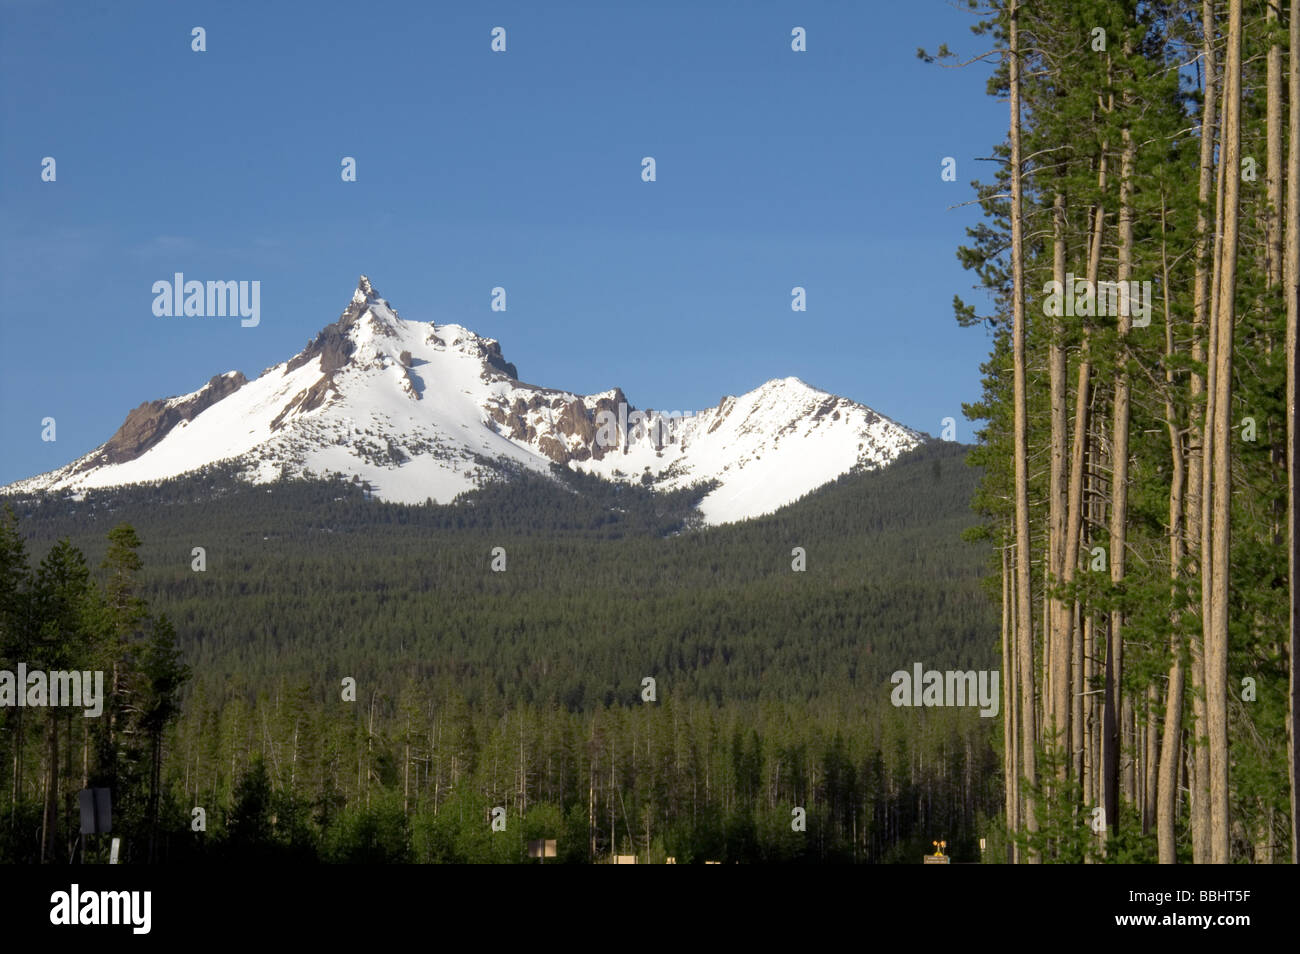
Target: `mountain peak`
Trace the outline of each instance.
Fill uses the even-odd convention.
[[[458,324],[403,320],[363,273],[342,316],[323,328],[297,355],[248,382],[237,371],[218,376],[193,393],[140,405],[107,443],[65,467],[2,489],[30,493],[152,482],[228,461],[250,480],[260,482],[282,475],[345,474],[370,481],[381,498],[405,502],[446,501],[520,467],[548,475],[556,465],[617,481],[647,482],[659,490],[677,491],[703,480],[718,483],[697,505],[705,523],[731,522],[769,512],[858,467],[881,467],[925,438],[862,405],[816,388],[793,376],[777,379],[697,413],[639,412],[616,387],[590,396],[523,383],[496,341]]]
[[[359,337],[373,334],[382,337],[393,337],[396,333],[400,317],[392,306],[384,299],[373,285],[367,275],[361,274],[357,286],[347,307],[340,318],[332,327],[355,342]],[[331,330],[327,328],[324,333]]]
[[[368,278],[365,274],[361,274],[358,281],[357,287],[352,298],[352,302],[359,304],[363,304],[370,300],[380,300],[380,296],[376,291]]]

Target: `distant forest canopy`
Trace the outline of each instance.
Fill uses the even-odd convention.
[[[882,471],[849,474],[771,516],[723,527],[700,528],[691,508],[708,488],[665,494],[557,470],[558,481],[521,473],[444,505],[407,506],[369,499],[365,487],[338,479],[248,485],[220,470],[155,486],[90,491],[82,500],[8,498],[31,566],[68,543],[98,567],[110,529],[128,523],[139,539],[131,589],[153,619],[169,619],[190,678],[179,681],[158,760],[158,795],[122,798],[133,860],[203,857],[346,860],[521,861],[525,828],[561,839],[562,858],[581,862],[617,852],[689,860],[915,860],[938,837],[977,861],[979,835],[996,836],[1001,787],[995,722],[974,709],[893,708],[889,675],[899,669],[998,669],[997,619],[980,578],[993,567],[988,544],[961,540],[977,521],[969,506],[980,478],[960,446],[932,441]],[[0,710],[11,813],[1,858],[39,861],[43,826],[67,858],[76,833],[70,806],[84,771],[68,747],[54,783],[61,805],[51,810],[48,726],[15,726],[15,710]],[[22,623],[9,622],[0,657],[8,666]],[[142,636],[144,625],[118,637],[124,659]],[[205,807],[207,832],[190,831],[194,806]],[[504,807],[507,832],[492,832],[490,809]],[[66,746],[91,728],[66,724]],[[355,680],[355,702],[342,699],[348,678]],[[39,586],[14,584],[19,599]]]
[[[417,678],[435,692],[460,690],[473,705],[556,702],[571,710],[639,701],[642,677],[652,674],[679,697],[714,700],[838,698],[887,683],[889,673],[918,661],[941,668],[997,668],[996,612],[980,592],[980,576],[992,566],[987,548],[960,539],[977,521],[968,504],[978,482],[958,445],[935,443],[912,452],[884,471],[846,476],[767,518],[682,533],[700,492],[666,495],[574,474],[570,487],[530,475],[491,485],[449,505],[413,506],[367,500],[361,487],[339,481],[289,481],[262,486],[217,481],[218,495],[205,497],[193,481],[91,492],[83,502],[14,502],[20,528],[37,560],[55,540],[67,538],[94,564],[103,558],[106,531],[121,522],[132,524],[141,540],[141,596],[173,619],[197,679],[226,687],[242,680],[250,696],[265,679],[302,679],[332,688],[344,674],[369,683]],[[792,571],[795,546],[806,551],[806,572]],[[193,571],[193,547],[204,547],[206,571]],[[491,571],[496,546],[505,549],[505,572]]]

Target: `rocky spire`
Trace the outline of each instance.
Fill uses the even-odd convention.
[[[359,277],[357,288],[352,298],[353,303],[363,304],[372,299],[379,299],[380,297],[371,284],[367,276],[363,274]]]

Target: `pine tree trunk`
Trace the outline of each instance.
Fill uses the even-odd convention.
[[[1160,864],[1176,864],[1176,811],[1180,770],[1185,676],[1179,612],[1174,609],[1171,613],[1170,663],[1156,793],[1155,817]],[[1169,302],[1169,272],[1165,241],[1165,209],[1162,195],[1161,223],[1162,235],[1162,287],[1165,291],[1164,323],[1167,361],[1165,415],[1170,438],[1172,465],[1169,506],[1171,600],[1176,598],[1181,576],[1184,551],[1184,514],[1185,458],[1173,395],[1174,376],[1172,368],[1175,348]]]
[[[1016,682],[1014,644],[1014,622],[1012,600],[1011,564],[1009,548],[1005,541],[1001,549],[1002,573],[1002,645],[1004,744],[1006,826],[1009,837],[1019,830],[1019,766],[1017,746],[1017,729]],[[1018,860],[1014,844],[1009,840],[1009,862],[1014,863]]]
[[[1228,45],[1225,69],[1225,105],[1222,149],[1224,174],[1224,201],[1219,269],[1219,297],[1211,335],[1215,379],[1215,402],[1210,460],[1212,464],[1212,519],[1210,564],[1210,621],[1205,630],[1206,688],[1210,762],[1211,863],[1225,864],[1230,861],[1227,716],[1227,659],[1230,539],[1231,415],[1233,341],[1238,243],[1240,139],[1241,63],[1241,0],[1230,0]]]
[[[1060,318],[1056,316],[1052,322],[1049,346],[1050,406],[1051,422],[1048,515],[1049,524],[1048,573],[1053,586],[1061,584],[1066,556],[1065,508],[1066,356],[1063,342],[1064,332]],[[1072,609],[1059,598],[1053,597],[1044,601],[1048,607],[1048,642],[1051,647],[1051,721],[1054,729],[1052,739],[1062,752],[1058,776],[1062,781],[1069,776],[1071,765],[1071,635]],[[1066,278],[1065,200],[1058,191],[1053,202],[1053,278],[1063,289]],[[1071,555],[1077,562],[1077,552]]]
[[[1085,775],[1085,802],[1103,804],[1101,780],[1100,741],[1101,731],[1100,716],[1102,707],[1098,705],[1098,695],[1094,693],[1087,696],[1088,715],[1085,721],[1087,730],[1086,747],[1088,766]],[[1096,621],[1089,613],[1083,619],[1083,633],[1086,651],[1085,658],[1087,680],[1090,685],[1096,679],[1101,650]]]
[[[1111,628],[1113,624],[1113,614],[1105,614],[1106,644],[1104,663],[1104,682],[1101,741],[1102,804],[1106,829],[1102,836],[1105,840],[1117,826],[1119,811],[1119,727],[1117,723],[1115,665],[1116,641]]]
[[[1008,9],[1009,27],[1008,42],[1010,101],[1011,193],[1011,218],[1013,289],[1014,426],[1017,613],[1018,660],[1021,682],[1021,718],[1023,774],[1029,787],[1037,783],[1036,771],[1032,612],[1030,586],[1030,544],[1029,531],[1027,409],[1025,351],[1024,264],[1022,206],[1022,171],[1020,124],[1020,71],[1018,25],[1019,11],[1015,0],[1010,0]],[[1033,798],[1027,791],[1025,801],[1025,829],[1032,833],[1038,831]],[[1037,853],[1030,852],[1030,863],[1038,862]]]
[[[1121,307],[1118,319],[1118,350],[1114,384],[1112,435],[1111,502],[1109,536],[1109,562],[1111,583],[1117,587],[1123,585],[1126,562],[1127,500],[1128,479],[1130,395],[1125,348],[1132,321],[1129,307]],[[1132,717],[1130,705],[1124,701],[1122,681],[1124,657],[1122,613],[1116,609],[1110,612],[1108,636],[1113,645],[1108,648],[1107,703],[1117,708],[1110,715],[1110,720],[1120,720],[1113,737],[1108,732],[1103,739],[1117,745],[1117,750],[1106,757],[1106,765],[1118,767]],[[1123,131],[1123,147],[1120,176],[1118,280],[1122,289],[1127,287],[1131,269],[1133,245],[1132,198],[1132,172],[1136,152],[1127,126]],[[1118,828],[1119,814],[1111,809],[1118,804],[1118,798],[1108,795],[1106,825],[1112,829]],[[1134,794],[1134,773],[1130,762],[1124,773],[1125,793],[1131,801]]]
[[[1143,833],[1148,834],[1155,823],[1156,800],[1157,748],[1157,732],[1156,713],[1157,691],[1154,683],[1148,684],[1145,701],[1146,709],[1146,722],[1143,733],[1144,737],[1144,757],[1142,783]]]
[[[52,707],[46,709],[46,732],[47,752],[46,781],[42,823],[40,859],[42,863],[48,863],[57,834],[59,777],[58,770],[58,711]]]
[[[1214,145],[1216,137],[1217,68],[1215,44],[1216,31],[1213,0],[1203,0],[1202,11],[1204,78],[1204,103],[1202,116],[1198,189],[1196,264],[1194,282],[1193,335],[1192,355],[1195,365],[1207,362],[1207,338],[1213,306],[1209,257],[1212,247],[1217,257],[1217,239],[1211,244],[1211,222],[1207,212],[1212,196],[1222,197],[1222,175],[1214,193]],[[1206,379],[1194,369],[1190,375],[1189,391],[1192,410],[1189,421],[1186,533],[1186,547],[1197,555],[1198,572],[1202,580],[1202,622],[1208,619],[1208,533],[1206,482],[1210,434],[1202,423],[1206,418],[1196,412],[1202,398],[1213,399],[1206,392]],[[1204,742],[1208,720],[1205,696],[1205,666],[1202,628],[1195,628],[1191,634],[1191,665],[1193,724],[1190,731],[1191,761],[1189,772],[1193,863],[1205,863],[1209,857],[1209,752]]]

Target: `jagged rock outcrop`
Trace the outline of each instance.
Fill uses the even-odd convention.
[[[235,371],[212,377],[205,386],[187,398],[170,398],[143,403],[130,412],[118,430],[95,456],[85,461],[79,469],[83,470],[107,464],[117,464],[137,458],[156,444],[174,427],[183,421],[189,421],[212,405],[238,390],[249,382],[241,372]]]

